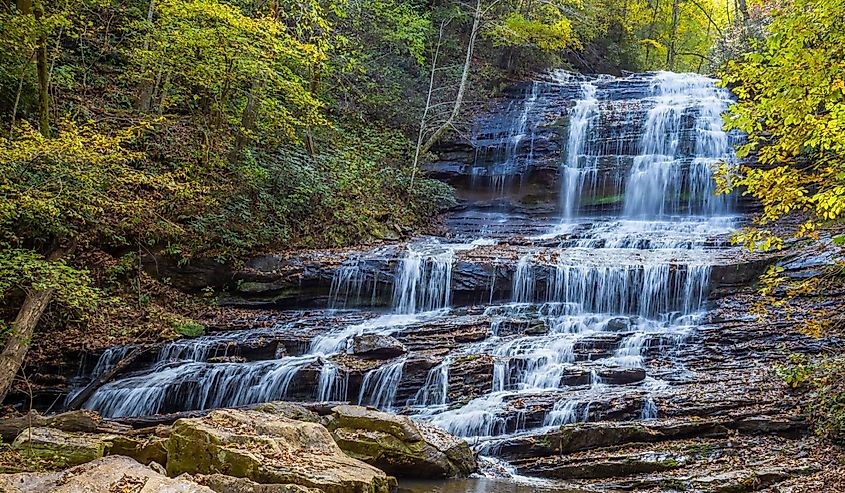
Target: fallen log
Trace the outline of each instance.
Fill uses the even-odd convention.
[[[132,428],[117,422],[103,420],[96,412],[85,410],[78,410],[58,414],[51,416],[43,416],[34,410],[24,415],[11,416],[0,419],[0,435],[6,443],[14,440],[24,429],[31,427],[48,427],[68,432],[105,433],[122,433]]]
[[[113,379],[133,363],[136,359],[145,354],[160,346],[157,344],[138,347],[121,360],[110,369],[104,372],[92,381],[84,388],[66,405],[65,409],[68,411],[78,410],[98,389]]]

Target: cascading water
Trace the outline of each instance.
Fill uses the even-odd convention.
[[[729,102],[728,93],[699,75],[659,73],[622,78],[554,76],[533,83],[488,124],[480,124],[473,141],[482,148],[468,175],[479,195],[495,185],[499,207],[507,178],[524,175],[529,182],[535,167],[557,172],[557,193],[546,210],[556,211],[555,225],[526,235],[516,214],[485,215],[488,208],[479,207],[475,218],[494,218],[497,240],[455,232],[459,240],[426,238],[392,250],[384,248],[350,258],[337,268],[329,292],[329,315],[302,314],[303,321],[313,316],[312,331],[298,335],[302,321],[261,329],[212,335],[166,344],[148,367],[102,386],[84,406],[111,417],[239,405],[281,399],[345,401],[406,413],[479,443],[506,435],[600,418],[607,408],[630,399],[630,419],[656,419],[660,414],[656,403],[669,386],[651,364],[654,357],[666,358],[693,334],[706,306],[712,268],[733,226],[728,198],[715,196],[710,167],[721,160],[730,160],[733,137],[722,132],[720,114]],[[404,348],[384,357],[356,359],[356,342],[366,337],[390,339]],[[120,347],[103,355],[95,374],[113,366],[127,351]],[[295,340],[266,349],[266,340],[290,332]],[[425,339],[445,326],[455,332]],[[479,304],[484,308],[458,308],[454,304]],[[481,368],[467,379],[467,367]],[[255,346],[255,356],[239,348]],[[481,175],[492,177],[489,182],[474,180]]]
[[[561,169],[561,206],[563,217],[572,218],[576,206],[582,198],[585,186],[589,183],[594,189],[598,170],[598,162],[589,138],[590,131],[595,129],[601,114],[599,107],[599,102],[596,97],[597,89],[592,81],[588,81],[581,84],[582,98],[575,103],[570,120],[569,135],[566,146],[566,157]]]

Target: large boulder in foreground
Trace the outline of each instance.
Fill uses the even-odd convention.
[[[177,420],[174,424],[168,443],[167,473],[172,477],[183,473],[212,475],[219,474],[249,479],[261,484],[293,484],[319,489],[327,493],[387,493],[396,480],[376,468],[345,455],[334,441],[326,428],[318,424],[293,420],[264,412],[243,410],[217,410],[202,418]]]
[[[160,474],[130,458],[116,455],[98,459],[63,471],[50,473],[25,473],[0,475],[0,491],[7,493],[72,493],[107,492],[172,493],[215,493],[212,489],[183,478],[172,479]]]
[[[328,426],[337,444],[350,456],[361,460],[397,477],[412,478],[441,478],[467,475],[475,471],[477,466],[474,455],[466,442],[432,426],[416,423],[406,416],[399,416],[372,410],[359,406],[343,405],[334,408]]]

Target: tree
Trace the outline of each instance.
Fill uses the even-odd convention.
[[[726,128],[746,133],[746,143],[739,147],[738,155],[748,163],[735,167],[724,165],[717,176],[723,192],[739,188],[760,201],[763,207],[754,227],[745,229],[737,239],[753,249],[781,248],[784,239],[767,228],[788,216],[804,217],[803,223],[792,232],[794,237],[814,236],[818,227],[842,220],[845,210],[845,58],[841,55],[845,42],[845,28],[841,21],[845,16],[845,4],[837,0],[794,0],[774,13],[765,38],[756,42],[756,50],[728,63],[722,75],[724,84],[732,89],[738,99],[726,116]]]
[[[131,164],[141,156],[126,149],[125,144],[133,138],[134,130],[111,137],[104,136],[91,127],[79,127],[68,122],[55,138],[46,137],[25,124],[12,139],[0,138],[0,194],[5,198],[0,204],[0,292],[0,305],[22,292],[25,297],[11,326],[2,327],[6,336],[4,349],[0,353],[0,402],[5,397],[23,360],[37,324],[47,307],[54,299],[70,309],[77,310],[92,306],[96,299],[96,292],[89,284],[85,272],[65,264],[65,255],[78,244],[84,244],[99,236],[121,237],[130,233],[133,227],[144,224],[143,218],[154,209],[159,187],[176,186],[165,177],[155,177],[135,169]]]

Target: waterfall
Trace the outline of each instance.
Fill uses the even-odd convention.
[[[528,253],[519,258],[513,278],[513,284],[512,289],[513,297],[513,301],[519,303],[524,303],[533,301],[535,284],[532,261],[532,255]]]
[[[452,359],[448,358],[430,370],[429,370],[424,385],[417,393],[413,399],[413,404],[419,406],[427,407],[434,406],[445,406],[448,399],[448,391],[449,367]]]
[[[717,264],[734,226],[729,198],[715,196],[710,170],[720,160],[732,160],[732,137],[722,132],[720,114],[730,102],[729,95],[704,76],[652,72],[624,77],[553,76],[530,84],[478,124],[470,139],[478,153],[463,178],[472,192],[461,206],[472,213],[472,234],[420,238],[397,246],[381,246],[331,263],[334,277],[321,295],[329,297],[328,309],[278,314],[291,320],[274,326],[218,333],[164,344],[157,355],[99,389],[84,405],[109,417],[234,406],[274,400],[346,401],[405,413],[457,435],[484,442],[498,436],[599,419],[657,419],[660,396],[674,383],[656,378],[682,369],[672,360],[682,342],[689,341],[708,307],[712,266]],[[355,353],[361,335],[396,338],[408,352],[379,361]],[[132,348],[113,347],[101,356],[93,375],[108,370]],[[473,210],[475,197],[494,197],[493,201]],[[520,206],[508,210],[509,199]]]

